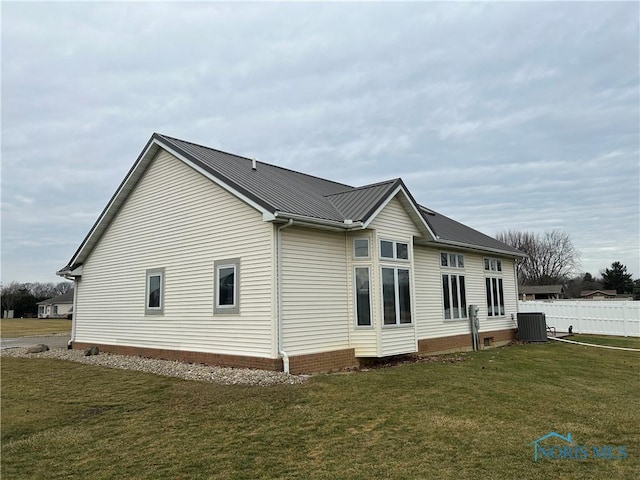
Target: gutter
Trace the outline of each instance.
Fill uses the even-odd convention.
[[[523,258],[528,256],[526,254],[501,250],[496,248],[487,247],[448,240],[443,240],[436,236],[436,242],[432,242],[441,245],[448,245],[456,247],[462,248],[473,251],[483,252],[487,252],[515,258]],[[432,243],[431,241],[426,243]]]
[[[277,255],[276,265],[277,275],[276,273],[277,293],[277,319],[278,341],[278,353],[282,356],[283,362],[284,372],[290,374],[289,357],[283,346],[282,293],[282,245],[281,230],[289,227],[293,225],[294,221],[293,219],[289,219],[288,223],[277,227],[277,233],[276,237],[277,247],[276,257]]]
[[[355,229],[362,229],[366,228],[363,222],[350,220],[349,219],[342,221],[332,220],[306,216],[297,214],[278,211],[274,213],[275,220],[284,220],[293,221],[295,220],[297,225],[311,226],[317,228],[325,227],[327,229],[337,231],[341,231]]]

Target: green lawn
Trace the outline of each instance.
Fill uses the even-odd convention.
[[[228,387],[53,360],[2,358],[2,478],[181,479],[515,479],[637,479],[640,468],[640,354],[557,343],[515,346],[463,355],[464,360],[414,363],[362,372],[317,376],[302,385],[269,387]],[[581,446],[626,445],[626,460],[542,460],[534,464],[531,441],[551,431],[571,435]]]
[[[44,335],[60,333],[71,333],[71,320],[63,319],[0,319],[0,332],[1,338],[9,338],[39,335]]]

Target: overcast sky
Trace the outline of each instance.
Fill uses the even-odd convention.
[[[539,232],[556,228],[566,231],[581,254],[582,271],[596,273],[618,260],[639,278],[640,194],[639,3],[624,3],[232,3],[6,3],[2,3],[2,281],[61,281],[54,273],[65,266],[154,131],[356,186],[401,176],[418,202],[492,236],[506,228]]]

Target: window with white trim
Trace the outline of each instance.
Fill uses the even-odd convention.
[[[392,325],[411,324],[411,303],[410,280],[410,272],[408,269],[396,267],[381,267],[382,287],[383,313],[383,325]]]
[[[164,306],[164,268],[146,270],[145,309],[145,315],[162,315]]]
[[[353,238],[353,257],[356,259],[367,259],[370,257],[369,248],[369,238]]]
[[[502,272],[502,262],[500,259],[490,258],[484,258],[484,271]]]
[[[370,271],[369,267],[355,267],[354,273],[355,297],[355,308],[356,326],[361,327],[371,326],[371,303],[370,280]]]
[[[488,317],[505,316],[504,296],[503,287],[503,279],[496,277],[488,277],[485,279],[486,289],[486,294]]]
[[[464,268],[464,255],[455,253],[445,252],[441,252],[441,267],[450,268]]]
[[[467,318],[466,291],[465,282],[465,278],[463,275],[451,274],[447,273],[442,275],[443,295],[444,317],[446,319],[462,319]]]
[[[380,257],[386,259],[405,260],[409,260],[409,247],[408,243],[388,240],[380,240]]]
[[[240,258],[214,261],[214,297],[214,314],[239,314],[239,276]]]

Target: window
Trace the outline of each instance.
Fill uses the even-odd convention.
[[[150,315],[162,315],[164,306],[164,268],[152,269],[146,271],[146,295],[145,314]]]
[[[394,241],[380,240],[380,257],[384,258],[402,260],[409,260],[409,247],[407,243]]]
[[[356,326],[371,326],[371,306],[370,283],[370,272],[369,267],[355,267],[355,292],[356,322]]]
[[[408,260],[408,244],[399,242],[397,242],[396,245],[396,258],[399,259]]]
[[[496,316],[505,316],[504,298],[503,287],[503,282],[502,278],[489,277],[485,279],[486,283],[486,289],[487,309],[489,317]]]
[[[394,251],[393,247],[393,243],[394,242],[381,240],[380,243],[380,256],[384,258],[394,258],[393,251]]]
[[[466,294],[465,283],[465,277],[461,275],[449,274],[442,274],[444,315],[445,319],[460,319],[467,318]]]
[[[390,325],[411,324],[411,305],[410,282],[410,273],[408,269],[383,267],[382,272],[383,321],[384,325]]]
[[[214,281],[215,289],[214,314],[239,314],[239,274],[240,258],[234,259],[222,260],[214,262],[215,277]]]
[[[449,268],[464,268],[464,255],[460,254],[451,253],[445,252],[441,252],[441,266]]]
[[[353,240],[354,252],[354,258],[369,258],[369,238],[357,238]]]
[[[484,260],[484,270],[487,271],[502,272],[502,263],[500,259],[496,259],[486,258]]]

